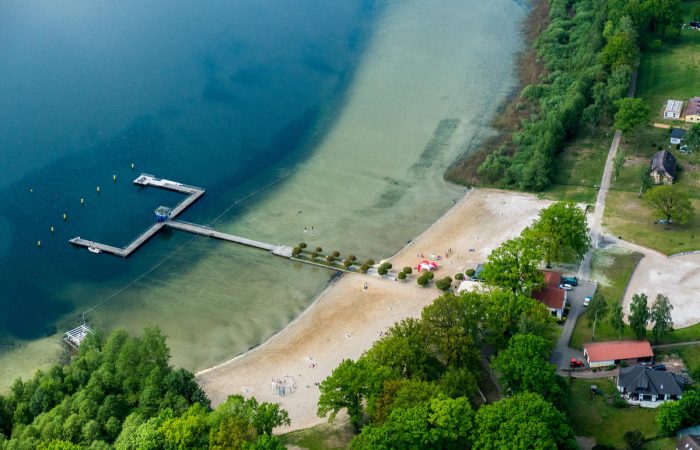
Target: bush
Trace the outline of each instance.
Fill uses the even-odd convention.
[[[615,395],[615,397],[613,401],[613,406],[616,408],[620,409],[629,407],[629,405],[627,401],[620,397],[619,393],[618,395]]]
[[[360,271],[363,273],[367,273],[370,267],[368,264],[362,264],[360,267]]]
[[[405,266],[407,267],[404,267],[402,271],[407,274],[407,275],[412,273],[412,268],[409,266]]]
[[[348,256],[347,259],[353,262],[354,262],[358,259],[357,258],[356,256],[351,254],[351,255]]]
[[[299,248],[301,249],[305,249],[307,246],[308,245],[304,242],[300,242],[298,245]]]
[[[322,247],[319,246],[315,248],[315,251],[318,253],[322,253],[323,250]]]
[[[388,273],[388,269],[383,265],[381,265],[378,269],[378,274],[382,276],[386,275]]]
[[[604,369],[607,371],[615,370],[617,367],[617,366],[613,364],[608,366]]]
[[[340,252],[338,251],[334,251],[330,254],[334,257],[337,258],[340,256]]]
[[[455,274],[455,280],[462,281],[464,280],[464,274],[460,273],[456,273],[458,274]]]
[[[469,278],[473,277],[475,273],[475,269],[470,268],[465,271],[465,273]]]
[[[375,262],[372,258],[366,260],[366,264],[369,266],[373,266],[375,263]]]
[[[417,278],[417,284],[423,287],[427,286],[429,284],[430,280],[430,279],[423,274]]]
[[[327,255],[325,259],[326,259],[327,262],[331,262],[335,261],[335,257],[332,255]]]
[[[301,252],[302,250],[301,248],[297,246],[298,247],[294,247],[292,251],[292,256],[294,257],[298,256]]]
[[[315,252],[311,252],[310,254],[311,258],[315,258],[314,259],[318,257],[318,253],[314,251]]]
[[[402,280],[406,280],[407,276],[408,275],[404,272],[399,272],[397,276],[398,279],[404,281]]]
[[[426,276],[428,280],[433,280],[435,275],[434,274],[433,272],[429,271],[428,271],[424,273],[424,276]]]
[[[627,445],[629,449],[640,449],[644,443],[644,438],[643,433],[638,429],[631,430],[624,432],[623,439]]]
[[[452,278],[448,276],[446,277],[441,279],[436,282],[436,287],[441,290],[443,291],[447,291],[451,288]]]
[[[381,264],[380,267],[385,267],[387,270],[392,269],[393,265],[392,264],[388,262],[385,262]]]
[[[352,265],[352,261],[348,260],[350,259],[346,259],[344,260],[343,261],[343,265],[347,268],[348,268]]]

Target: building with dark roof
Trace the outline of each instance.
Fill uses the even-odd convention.
[[[655,370],[648,367],[640,366],[620,368],[620,373],[617,380],[617,385],[618,389],[628,401],[655,402],[670,400],[677,400],[682,397],[685,383],[684,378],[671,372]]]
[[[623,340],[621,341],[614,341],[591,343],[584,344],[584,355],[588,363],[591,368],[608,366],[624,362],[630,364],[635,364],[639,362],[650,361],[654,355],[653,351],[648,341],[637,341]]]
[[[689,435],[684,436],[680,437],[676,446],[676,450],[700,450],[700,435],[689,434]]]
[[[681,144],[683,140],[686,133],[687,132],[683,129],[679,128],[672,128],[670,134],[670,143],[674,145]]]
[[[673,183],[676,173],[677,159],[668,151],[665,150],[657,152],[652,158],[651,163],[651,170],[650,174],[655,184],[665,184],[669,185]]]
[[[533,292],[533,298],[534,298],[544,304],[557,318],[561,319],[567,302],[567,292],[563,289],[559,288],[559,284],[562,274],[557,272],[549,271],[544,271],[545,286],[540,289]]]

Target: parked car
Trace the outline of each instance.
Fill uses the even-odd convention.
[[[666,371],[667,369],[665,365],[663,364],[656,364],[651,367],[652,370],[662,371]]]
[[[573,289],[573,287],[569,284],[561,284],[560,283],[559,288],[562,289],[569,291]]]
[[[584,307],[588,307],[592,299],[592,296],[587,296],[584,298],[583,305]]]
[[[571,358],[570,363],[570,368],[573,369],[580,368],[584,367],[584,362],[575,358]]]
[[[578,284],[577,276],[576,278],[575,276],[570,277],[562,276],[560,282],[562,284],[568,284],[572,286],[577,286]]]

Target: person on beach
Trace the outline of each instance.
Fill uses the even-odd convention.
[[[368,288],[368,284],[366,281],[364,284],[364,290],[367,290]]]

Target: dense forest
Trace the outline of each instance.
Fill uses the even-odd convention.
[[[500,137],[487,143],[480,153],[468,156],[448,170],[447,179],[467,184],[479,183],[539,192],[551,184],[553,160],[565,143],[583,129],[596,127],[601,120],[609,120],[617,110],[617,101],[626,96],[640,47],[658,47],[665,35],[679,32],[681,20],[680,0],[549,0],[546,4],[548,8],[547,25],[533,42],[536,58],[528,63],[538,68],[536,80],[525,84],[519,96],[509,107],[515,118],[503,129]],[[532,66],[522,70],[532,71]]]
[[[45,372],[39,371],[28,381],[15,380],[8,395],[0,397],[0,450],[144,449],[280,449],[284,447],[271,433],[273,427],[289,422],[287,413],[274,404],[261,403],[238,396],[231,396],[214,410],[210,409],[210,402],[196,382],[192,373],[183,369],[174,369],[169,365],[170,353],[163,336],[157,328],[146,328],[142,337],[130,337],[124,330],[118,330],[106,338],[98,332],[92,333],[81,344],[80,351],[68,365],[53,367]]]

